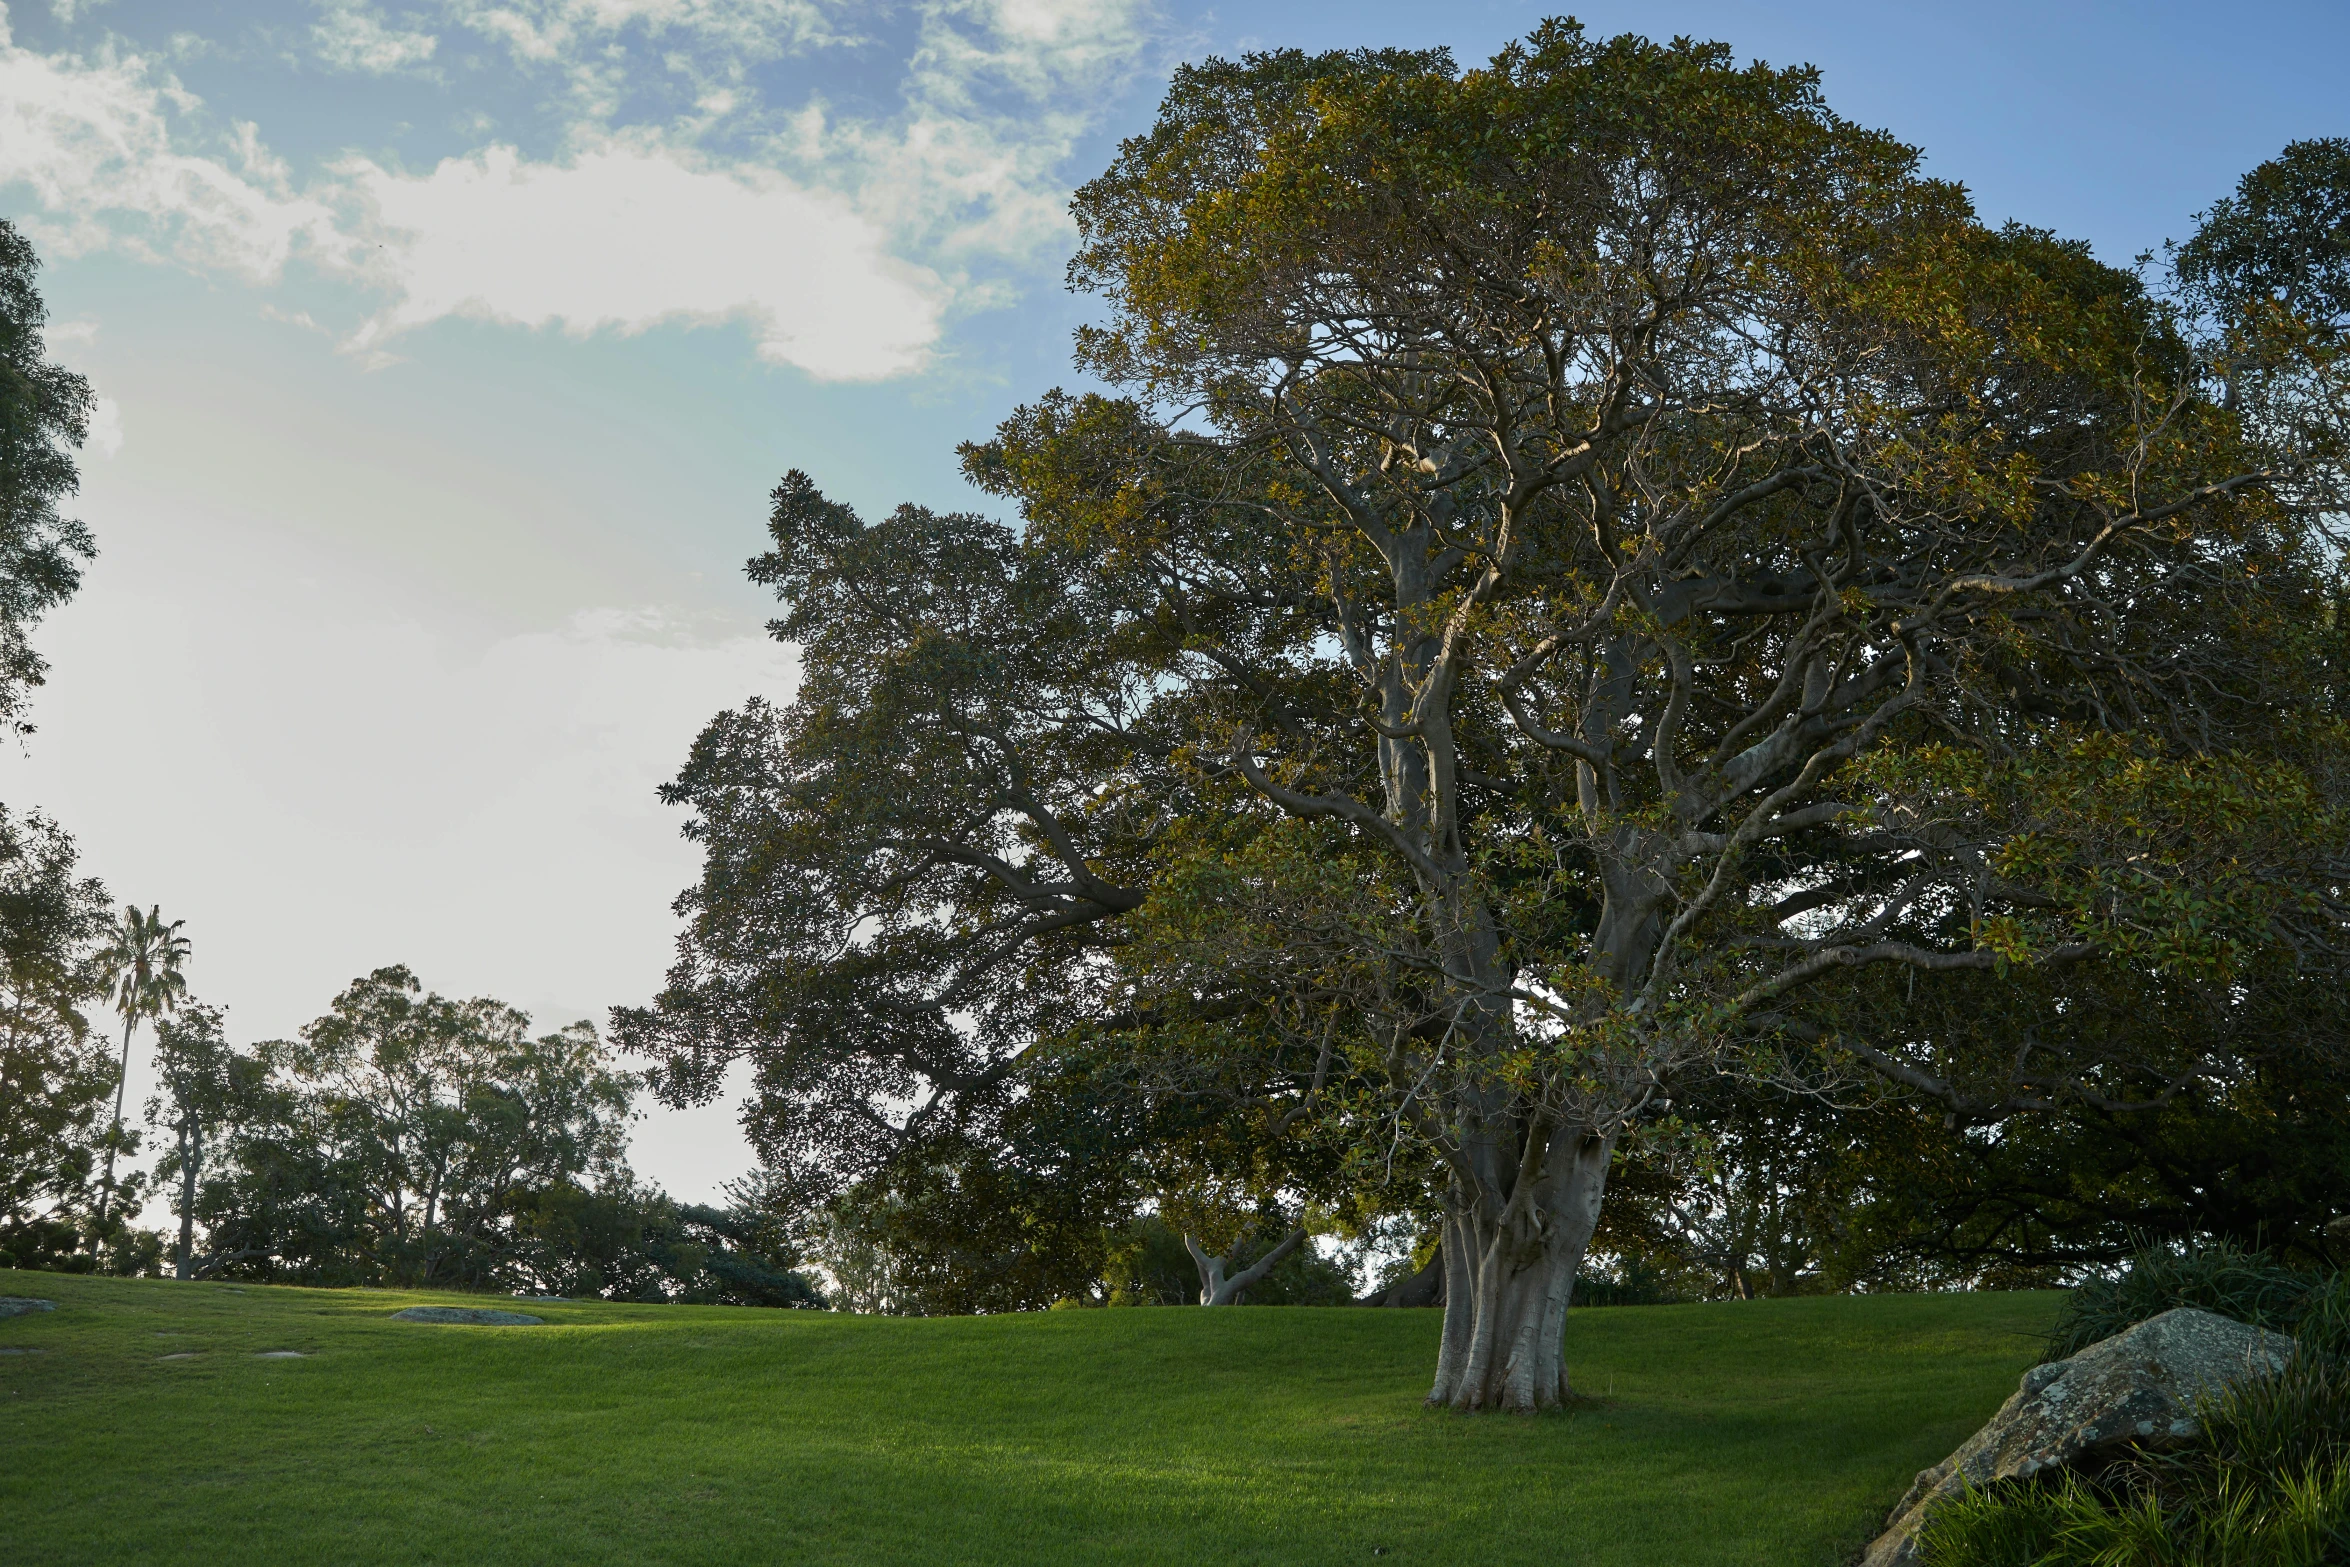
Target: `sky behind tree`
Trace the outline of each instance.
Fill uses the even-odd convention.
[[[19,0],[0,9],[0,208],[44,254],[55,351],[101,393],[78,508],[102,548],[82,593],[37,639],[55,665],[24,752],[0,758],[0,799],[56,813],[118,893],[188,920],[194,986],[243,1040],[292,1032],[355,975],[397,960],[445,994],[494,993],[555,1025],[650,995],[670,958],[670,899],[697,865],[653,791],[718,708],[792,689],[791,657],[760,630],[772,607],[741,580],[777,476],[794,466],[873,516],[900,501],[993,510],[958,479],[952,449],[1069,372],[1068,191],[1146,124],[1174,62],[1257,48],[1445,45],[1473,64],[1541,19],[1540,5],[1299,4],[1220,8],[1126,0],[950,0],[882,6],[809,0]],[[1603,4],[1576,8],[1594,31],[1723,38],[1743,57],[1817,63],[1835,109],[1923,147],[1929,172],[1966,184],[1986,219],[2055,228],[2120,264],[2190,230],[2193,214],[2292,138],[2350,134],[2350,12],[2337,4]],[[647,1121],[635,1162],[681,1197],[703,1198],[750,1161],[727,1107]]]

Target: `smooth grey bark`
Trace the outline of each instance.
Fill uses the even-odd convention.
[[[1445,1317],[1437,1372],[1428,1402],[1463,1409],[1503,1409],[1528,1412],[1556,1405],[1573,1397],[1563,1353],[1563,1330],[1577,1272],[1599,1215],[1615,1139],[1573,1126],[1558,1126],[1541,1136],[1526,1162],[1530,1168],[1506,1201],[1495,1205],[1491,1186],[1474,1189],[1455,1179],[1443,1238],[1446,1273]]]
[[[1307,1232],[1302,1226],[1294,1229],[1262,1257],[1237,1273],[1228,1272],[1233,1263],[1237,1262],[1242,1241],[1236,1240],[1229,1256],[1217,1256],[1206,1251],[1197,1238],[1187,1232],[1183,1239],[1200,1272],[1202,1284],[1200,1298],[1201,1306],[1231,1305],[1302,1242]]]

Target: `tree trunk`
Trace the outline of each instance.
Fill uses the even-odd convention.
[[[1507,1195],[1455,1181],[1441,1250],[1446,1272],[1445,1315],[1437,1376],[1427,1402],[1463,1410],[1500,1409],[1529,1412],[1563,1403],[1573,1395],[1563,1357],[1563,1329],[1576,1275],[1600,1210],[1614,1139],[1567,1126],[1553,1131],[1539,1171]]]
[[[442,1170],[436,1167],[428,1193],[423,1220],[418,1278],[419,1286],[430,1282],[433,1264],[433,1242],[442,1177]]]
[[[1363,1298],[1358,1304],[1369,1307],[1420,1308],[1439,1306],[1445,1303],[1446,1285],[1444,1249],[1440,1240],[1428,1263],[1408,1277]]]
[[[193,1207],[202,1156],[202,1135],[200,1126],[191,1115],[183,1125],[181,1141],[182,1189],[180,1208],[180,1229],[175,1278],[185,1281],[192,1277],[192,1243]]]
[[[107,1231],[115,1158],[127,1081],[127,1066],[135,1019],[133,1015],[126,1015],[124,1035],[118,1071],[117,1095],[109,1135],[94,1242],[102,1239]]]
[[[1298,1227],[1257,1261],[1238,1273],[1227,1276],[1227,1270],[1238,1258],[1241,1243],[1236,1241],[1230,1257],[1221,1257],[1208,1253],[1193,1234],[1185,1233],[1185,1243],[1200,1271],[1202,1284],[1200,1302],[1201,1306],[1222,1306],[1236,1303],[1248,1287],[1258,1281],[1303,1240],[1306,1234],[1304,1227]]]

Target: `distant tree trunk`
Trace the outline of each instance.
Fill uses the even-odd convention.
[[[421,1232],[417,1282],[421,1285],[430,1282],[434,1263],[433,1242],[444,1170],[436,1165],[427,1195]]]
[[[117,1094],[108,1141],[94,1243],[106,1234],[113,1183],[116,1149],[119,1138],[125,1092],[127,1087],[127,1064],[136,1014],[126,1014],[124,1035],[118,1070]]]
[[[1207,1252],[1195,1236],[1186,1233],[1183,1239],[1201,1274],[1200,1305],[1205,1306],[1222,1306],[1236,1303],[1248,1287],[1262,1278],[1305,1238],[1306,1230],[1298,1226],[1264,1255],[1238,1273],[1228,1274],[1229,1267],[1238,1261],[1242,1242],[1237,1240],[1229,1256],[1216,1256]]]
[[[175,1277],[184,1281],[192,1277],[192,1245],[193,1207],[202,1157],[203,1138],[200,1123],[190,1114],[183,1118],[180,1130],[181,1198],[179,1208],[180,1230]]]
[[[1441,1239],[1428,1262],[1410,1276],[1363,1298],[1358,1304],[1369,1307],[1422,1308],[1440,1306],[1446,1302],[1444,1246]]]

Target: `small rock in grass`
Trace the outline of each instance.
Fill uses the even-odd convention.
[[[308,1358],[306,1352],[302,1352],[287,1350],[256,1352],[255,1358],[277,1359],[298,1358]]]
[[[0,1347],[0,1355],[34,1355],[46,1353],[44,1349],[31,1347],[11,1346]]]
[[[37,1311],[55,1311],[54,1303],[47,1300],[17,1297],[0,1297],[0,1320]]]
[[[162,1361],[182,1361],[195,1359],[200,1357],[201,1352],[177,1352],[157,1357]]]
[[[441,1324],[478,1325],[542,1325],[544,1319],[526,1314],[489,1309],[442,1307],[413,1307],[392,1313],[393,1320]]]

